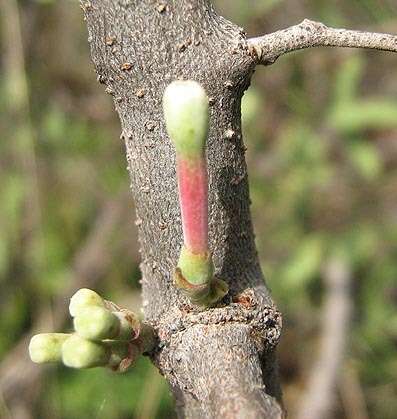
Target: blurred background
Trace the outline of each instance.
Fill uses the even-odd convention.
[[[329,418],[364,419],[395,419],[397,410],[397,280],[397,56],[389,53],[335,49],[317,49],[284,56],[274,66],[257,69],[251,87],[244,97],[243,119],[256,238],[265,275],[284,318],[283,337],[279,347],[280,370],[289,418],[308,419],[316,406],[330,411]],[[123,146],[119,139],[120,127],[111,99],[97,82],[89,56],[86,30],[77,0],[0,0],[0,290],[0,417],[7,419],[75,419],[174,418],[172,402],[166,383],[146,359],[141,359],[133,370],[121,376],[99,369],[81,372],[59,367],[38,367],[27,360],[27,338],[37,331],[64,330],[70,327],[65,305],[72,292],[83,286],[94,288],[104,297],[139,308],[139,254]],[[244,27],[251,36],[273,31],[312,18],[336,26],[397,33],[397,6],[395,0],[217,0],[216,7],[225,16]]]

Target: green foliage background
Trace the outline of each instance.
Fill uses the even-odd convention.
[[[284,335],[280,347],[280,364],[286,402],[292,419],[318,344],[323,296],[323,266],[330,255],[343,253],[352,271],[354,312],[347,353],[335,403],[335,417],[350,418],[345,393],[349,389],[360,396],[366,418],[393,419],[397,410],[397,350],[397,58],[393,54],[349,50],[321,49],[296,53],[279,59],[274,66],[258,69],[243,102],[243,122],[257,244],[267,281],[284,316]],[[0,134],[0,360],[7,361],[17,342],[45,317],[48,321],[59,310],[57,298],[73,280],[85,242],[98,227],[107,208],[118,205],[125,209],[113,223],[109,236],[100,249],[101,272],[89,272],[95,279],[95,289],[110,299],[125,301],[128,306],[139,307],[139,256],[132,201],[126,193],[129,185],[118,122],[111,100],[97,83],[89,57],[86,32],[77,1],[27,1],[5,0],[1,9]],[[173,418],[172,402],[166,384],[145,358],[129,373],[117,376],[101,369],[81,372],[58,368],[48,369],[30,392],[20,394],[31,418]],[[397,33],[397,6],[394,0],[317,1],[313,0],[219,0],[214,3],[226,17],[245,27],[252,36],[286,27],[308,17],[331,25]],[[20,419],[0,394],[0,417]]]

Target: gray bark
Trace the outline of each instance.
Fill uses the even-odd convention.
[[[157,330],[159,337],[158,349],[151,356],[170,384],[175,396],[179,415],[189,417],[278,418],[282,416],[279,387],[273,351],[280,335],[281,318],[273,304],[264,282],[256,252],[250,213],[246,163],[244,157],[245,148],[241,137],[240,103],[244,90],[248,87],[255,60],[241,29],[215,14],[206,0],[180,0],[164,3],[148,0],[96,0],[82,5],[87,22],[92,55],[100,81],[106,85],[106,91],[112,94],[121,123],[136,209],[142,260],[142,286],[145,317]],[[194,79],[205,87],[211,103],[211,123],[208,146],[210,244],[217,274],[229,284],[230,294],[215,308],[202,312],[189,304],[173,285],[173,275],[182,242],[182,234],[175,171],[175,153],[164,126],[161,101],[165,87],[174,79]]]

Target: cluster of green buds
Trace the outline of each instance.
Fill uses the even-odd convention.
[[[44,333],[33,336],[29,345],[29,354],[32,362],[39,363],[62,362],[65,366],[76,368],[108,367],[113,370],[122,372],[129,368],[139,355],[152,349],[154,345],[154,335],[152,329],[147,325],[141,322],[134,313],[120,308],[112,302],[105,300],[93,290],[83,288],[76,292],[71,298],[69,308],[70,315],[73,317],[74,333]]]
[[[180,255],[174,277],[176,285],[184,292],[193,303],[203,306],[212,306],[228,292],[228,286],[224,281],[214,276],[214,267],[208,244],[208,190],[207,167],[205,152],[205,148],[209,127],[209,101],[205,91],[201,85],[194,81],[174,81],[165,88],[163,100],[164,116],[168,133],[175,147],[176,153],[176,169],[178,184],[184,242],[181,249]]]

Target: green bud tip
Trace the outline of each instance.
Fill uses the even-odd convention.
[[[65,366],[76,368],[89,368],[108,365],[111,354],[110,348],[103,343],[100,343],[87,340],[77,335],[72,335],[62,344],[62,360]]]
[[[61,361],[61,351],[62,345],[65,341],[70,335],[61,333],[42,333],[44,334],[39,334],[32,337],[29,344],[29,355],[32,361],[36,363],[44,363]]]
[[[95,306],[104,307],[105,305],[104,301],[101,296],[94,291],[86,288],[82,288],[75,293],[71,298],[69,306],[69,311],[71,316],[74,317],[78,315],[80,311],[88,307]]]
[[[175,146],[177,154],[184,158],[195,158],[202,157],[208,132],[209,111],[208,98],[205,91],[201,85],[194,81],[191,80],[187,81],[175,81],[168,85],[164,92],[163,101],[164,116],[168,133]]]
[[[91,340],[113,339],[119,334],[120,328],[120,321],[117,316],[105,308],[97,306],[93,306],[80,309],[74,320],[74,327],[76,332],[80,337]]]

